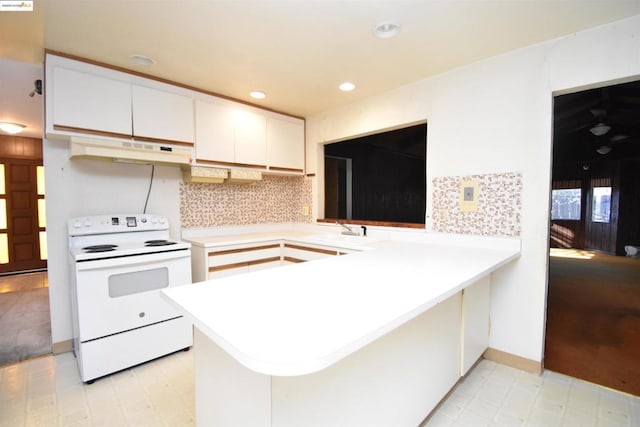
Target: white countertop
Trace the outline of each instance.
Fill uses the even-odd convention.
[[[247,368],[263,374],[278,376],[304,375],[324,369],[458,292],[478,279],[519,256],[519,250],[512,245],[496,249],[442,244],[389,241],[371,241],[366,251],[212,280],[163,290],[164,297],[193,321],[195,326]],[[303,236],[263,236],[268,239],[305,240]],[[233,239],[228,236],[220,240],[227,244],[247,241],[247,236]]]

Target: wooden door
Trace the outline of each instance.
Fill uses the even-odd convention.
[[[0,204],[4,206],[4,211],[0,213],[0,217],[4,212],[4,218],[0,222],[0,232],[3,242],[0,242],[4,247],[0,248],[4,253],[0,262],[0,273],[16,272],[46,269],[46,251],[41,251],[41,247],[47,247],[44,232],[44,190],[39,188],[38,181],[38,168],[42,166],[42,160],[10,159],[0,159],[4,175],[4,192],[0,196]]]

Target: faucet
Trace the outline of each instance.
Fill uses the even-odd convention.
[[[348,235],[357,236],[359,235],[357,231],[355,231],[350,227],[346,226],[346,225],[341,223],[338,221],[336,221],[336,224],[339,225],[345,229],[345,231],[342,231],[343,236],[344,235]]]

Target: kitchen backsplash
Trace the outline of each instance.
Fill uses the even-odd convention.
[[[520,236],[521,228],[521,207],[522,177],[520,173],[498,173],[490,174],[450,177],[439,177],[433,179],[434,193],[432,215],[434,231],[446,233],[515,237]],[[464,181],[476,181],[478,185],[478,210],[471,212],[461,212],[460,207],[460,184]]]
[[[262,180],[252,184],[220,184],[182,183],[180,187],[180,205],[181,227],[186,228],[202,228],[220,226],[258,224],[259,223],[308,222],[312,220],[311,214],[303,215],[303,207],[308,206],[308,212],[312,212],[312,182],[310,178],[300,177],[272,176],[264,175]]]

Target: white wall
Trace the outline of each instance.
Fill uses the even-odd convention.
[[[389,92],[307,118],[307,145],[309,172],[318,172],[317,181],[323,180],[317,145],[426,119],[428,123],[427,150],[427,229],[430,225],[432,182],[433,177],[505,172],[521,172],[523,176],[522,215],[522,254],[520,259],[493,275],[491,310],[492,325],[490,347],[540,362],[543,355],[548,249],[549,188],[551,169],[553,94],[559,91],[567,92],[580,87],[640,78],[640,15],[629,19],[495,57],[399,88]],[[317,198],[321,186],[315,183]]]
[[[43,142],[47,207],[48,261],[48,274],[51,314],[52,343],[59,343],[72,339],[72,329],[68,258],[67,220],[76,216],[107,214],[142,213],[144,206],[150,180],[151,166],[116,163],[108,161],[83,159],[77,160],[69,160],[68,142],[46,140]],[[181,172],[179,167],[167,166],[156,166],[153,184],[147,208],[147,213],[164,215],[169,218],[172,236],[179,236],[179,185],[181,181]]]

